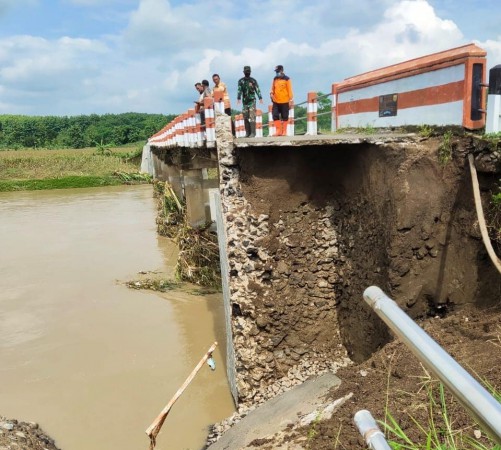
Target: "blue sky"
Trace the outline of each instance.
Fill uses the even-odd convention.
[[[196,95],[193,84],[218,72],[229,87],[232,106],[236,106],[236,84],[244,65],[250,65],[267,101],[274,65],[282,64],[292,80],[297,104],[305,99],[309,90],[328,92],[332,83],[357,74],[435,52],[474,42],[487,51],[487,69],[501,63],[501,10],[498,0],[401,0],[250,0],[243,2],[224,0],[201,1],[157,0],[0,0],[0,114],[67,115],[118,113],[131,111],[154,113],[181,113],[191,107]]]

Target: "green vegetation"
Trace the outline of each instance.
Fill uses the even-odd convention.
[[[318,433],[317,427],[321,419],[321,414],[322,413],[318,412],[317,413],[314,420],[312,421],[308,430],[307,437],[307,443],[306,448],[309,449],[313,439]]]
[[[111,176],[100,177],[94,176],[70,176],[57,179],[37,180],[24,180],[6,181],[0,180],[0,192],[27,190],[65,189],[116,185],[123,184],[119,179]]]
[[[159,278],[161,279],[153,278],[148,278],[146,279],[134,280],[126,282],[126,286],[130,288],[139,290],[140,289],[150,290],[162,292],[165,292],[179,288],[179,283],[175,281],[167,279]]]
[[[162,128],[176,116],[171,115],[136,113],[123,113],[125,114],[85,115],[71,117],[39,116],[0,115],[0,149],[39,148],[74,148],[118,146],[140,141],[144,141]]]
[[[483,136],[484,139],[498,143],[500,140],[501,142],[501,132],[496,132],[498,133],[488,133]]]
[[[491,196],[489,208],[489,224],[490,222],[489,231],[490,237],[501,245],[501,179],[498,186],[498,192],[492,194]]]
[[[426,138],[431,137],[433,133],[433,129],[431,126],[424,124],[419,127],[419,132],[418,130],[419,135]]]
[[[363,134],[375,134],[377,130],[376,129],[373,125],[369,124],[368,124],[364,127],[360,127],[356,130],[360,133]]]
[[[446,165],[450,161],[452,157],[452,139],[453,135],[452,131],[448,130],[443,134],[442,141],[439,147],[438,152],[438,157],[439,161],[442,165]]]
[[[385,421],[380,422],[385,432],[388,443],[392,449],[399,450],[403,449],[414,450],[460,450],[468,448],[480,450],[501,450],[500,446],[496,444],[484,434],[476,436],[470,427],[459,427],[449,411],[449,405],[453,402],[452,398],[447,398],[444,386],[436,380],[433,380],[427,372],[423,378],[422,386],[427,394],[428,402],[427,408],[428,412],[428,423],[421,423],[409,414],[415,432],[422,438],[417,441],[410,437],[410,429],[407,433],[400,425],[386,407],[386,417]],[[493,395],[499,402],[500,394],[492,389]]]
[[[178,280],[186,281],[215,290],[221,290],[221,276],[219,260],[219,250],[216,232],[210,228],[210,224],[200,227],[191,227],[186,221],[186,217],[184,213],[185,206],[178,198],[169,183],[157,181],[154,184],[154,192],[158,202],[157,230],[159,234],[170,237],[177,243],[179,250],[178,259],[176,267],[176,276]]]
[[[7,150],[0,152],[0,191],[78,188],[150,182],[150,176],[138,173],[138,169],[142,147],[135,146],[125,146],[115,149],[110,148],[107,155],[96,153],[94,148],[81,149],[41,150]]]

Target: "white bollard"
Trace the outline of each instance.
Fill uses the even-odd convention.
[[[262,111],[261,109],[257,109],[256,112],[256,137],[261,138],[263,137],[262,120]]]
[[[216,142],[215,125],[215,121],[214,102],[212,98],[206,97],[204,100],[204,107],[205,119],[206,131],[207,147],[214,147]]]
[[[337,99],[337,84],[333,83],[335,84],[332,84],[332,93],[331,114],[331,130],[332,132],[337,131],[337,117],[336,113]]]
[[[286,129],[286,135],[289,136],[294,136],[295,132],[294,109],[294,102],[290,100],[289,105],[289,117]]]
[[[497,133],[501,131],[501,65],[498,65],[489,70],[489,86],[487,102],[487,107],[486,126],[485,130],[486,134],[493,133]]]
[[[274,124],[272,110],[273,106],[269,104],[268,109],[268,136],[271,137],[276,136],[276,130]]]
[[[307,128],[306,135],[317,135],[317,113],[318,109],[317,96],[316,92],[309,92],[307,98]]]

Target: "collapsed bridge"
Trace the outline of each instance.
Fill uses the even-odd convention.
[[[219,112],[216,101],[214,118],[206,114],[208,132],[197,128],[197,118],[188,113],[153,137],[144,151],[143,170],[169,183],[178,196],[185,199],[187,219],[194,227],[214,220],[218,229],[228,340],[228,374],[235,402],[254,402],[273,393],[268,391],[275,381],[294,369],[298,374],[320,361],[363,360],[390,339],[387,329],[359,299],[365,288],[373,284],[386,288],[413,317],[446,313],[448,309],[480,299],[485,305],[496,301],[500,283],[486,256],[479,237],[470,183],[465,173],[467,153],[475,152],[484,169],[486,184],[494,178],[499,164],[481,151],[472,137],[459,137],[448,143],[445,165],[437,156],[444,145],[443,136],[414,133],[397,134],[394,128],[402,125],[426,125],[476,129],[485,125],[484,100],[485,54],[475,46],[466,46],[422,61],[418,60],[381,72],[363,75],[333,89],[333,129],[365,126],[384,127],[385,132],[316,134],[314,123],[309,123],[309,135],[294,136],[292,126],[287,137],[269,135],[255,138],[233,137],[230,117]],[[309,120],[315,121],[315,102],[311,101]],[[414,101],[421,88],[424,104]]]

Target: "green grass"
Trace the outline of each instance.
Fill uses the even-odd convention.
[[[423,137],[428,138],[433,135],[433,129],[431,126],[424,124],[419,127],[419,135]]]
[[[120,178],[112,176],[69,176],[55,179],[42,179],[20,180],[0,180],[0,192],[30,190],[64,189],[73,188],[95,187],[117,185],[124,184]]]
[[[51,150],[45,149],[4,150],[0,152],[0,191],[55,189],[91,187],[150,182],[150,177],[138,173],[140,161],[140,150],[129,146],[110,150],[109,152],[96,152],[96,148]]]
[[[446,393],[443,384],[432,379],[428,373],[423,378],[423,386],[426,391],[428,400],[428,419],[425,423],[417,421],[411,414],[409,417],[417,433],[422,437],[418,440],[412,440],[402,428],[387,407],[385,420],[380,422],[386,435],[387,441],[391,448],[395,450],[461,450],[465,449],[488,450],[501,450],[501,446],[497,445],[484,434],[482,439],[477,439],[472,435],[472,429],[458,427],[454,419],[449,412],[448,406],[450,401],[446,397]],[[500,394],[488,383],[484,382],[496,400],[500,400]]]
[[[439,147],[438,152],[438,157],[439,161],[442,165],[446,165],[452,158],[452,140],[453,134],[450,130],[443,133],[442,141]]]
[[[498,133],[490,133],[484,134],[483,138],[484,137],[487,140],[493,141],[497,143],[498,142],[501,140],[501,132],[496,132]]]

